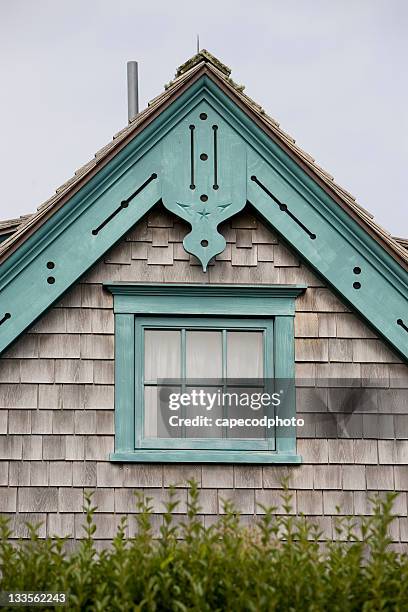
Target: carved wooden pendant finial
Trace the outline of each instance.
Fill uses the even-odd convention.
[[[165,207],[187,221],[191,226],[191,231],[184,239],[184,248],[199,259],[205,272],[210,260],[225,249],[226,243],[224,237],[216,230],[220,223],[238,212],[246,205],[246,148],[244,143],[233,129],[206,102],[202,102],[182,120],[178,127],[164,139],[162,154],[162,199]]]

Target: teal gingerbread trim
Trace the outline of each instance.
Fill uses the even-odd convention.
[[[375,329],[406,359],[408,355],[408,337],[406,317],[408,298],[408,273],[366,232],[272,139],[227,95],[206,75],[195,82],[125,147],[14,253],[0,267],[0,350],[1,352],[58,299],[162,197],[165,206],[190,224],[191,230],[184,242],[185,249],[197,256],[205,269],[210,258],[224,248],[225,243],[217,228],[219,223],[240,210],[248,199],[265,220]]]
[[[203,81],[192,84],[186,93],[177,99],[117,154],[3,263],[0,270],[0,353],[53,304],[149,210],[161,199],[160,169],[161,159],[159,144],[163,138],[197,102],[197,95],[201,100]]]
[[[208,104],[202,102],[185,116],[178,126],[162,140],[162,166],[161,170],[162,200],[167,209],[186,220],[191,225],[191,231],[184,239],[184,248],[199,259],[205,272],[208,263],[214,256],[223,251],[226,245],[225,239],[218,231],[218,224],[237,213],[245,206],[247,199],[246,179],[247,163],[246,159],[247,149],[244,141],[224,120],[221,114]]]
[[[249,202],[336,291],[407,360],[408,354],[408,336],[403,324],[408,302],[408,273],[359,225],[276,143],[270,138],[227,96],[206,76],[208,103],[222,104],[224,119],[239,132],[248,145],[247,193]]]

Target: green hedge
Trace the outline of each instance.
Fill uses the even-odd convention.
[[[392,510],[394,495],[390,495],[384,500],[373,500],[373,516],[337,519],[336,540],[321,544],[322,535],[316,525],[302,517],[291,515],[291,495],[286,489],[282,492],[285,515],[276,516],[274,508],[263,508],[264,514],[252,528],[240,527],[239,516],[231,505],[226,502],[225,511],[213,526],[204,528],[199,516],[199,497],[196,483],[190,482],[188,513],[182,523],[174,522],[175,496],[170,495],[159,537],[154,539],[151,521],[152,512],[148,498],[138,500],[137,536],[130,539],[125,536],[126,522],[122,522],[112,546],[106,551],[96,552],[93,541],[95,532],[91,495],[86,498],[85,538],[72,553],[66,553],[64,539],[39,539],[36,527],[31,527],[31,540],[14,543],[10,541],[11,533],[5,520],[1,522],[0,558],[1,570],[0,591],[66,591],[69,599],[68,611],[180,611],[193,610],[198,612],[231,611],[327,611],[332,612],[396,610],[408,611],[408,556],[390,550],[389,527],[393,519]]]

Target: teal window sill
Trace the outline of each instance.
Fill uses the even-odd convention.
[[[190,450],[168,450],[164,449],[154,450],[147,450],[144,449],[131,452],[121,451],[111,453],[109,459],[112,462],[134,462],[138,463],[147,462],[174,463],[229,463],[266,464],[270,463],[287,464],[298,464],[302,462],[302,458],[300,455],[281,452],[237,451],[205,450],[206,451]]]

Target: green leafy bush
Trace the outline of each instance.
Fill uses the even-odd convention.
[[[211,527],[203,527],[199,514],[199,496],[196,483],[190,482],[188,513],[182,523],[174,521],[175,500],[171,492],[158,539],[153,536],[149,499],[138,499],[137,534],[134,538],[126,538],[126,520],[122,522],[110,548],[97,553],[94,544],[95,529],[91,496],[87,496],[86,507],[85,537],[71,554],[66,553],[64,540],[56,538],[40,539],[35,527],[31,527],[31,539],[12,544],[7,522],[2,520],[0,545],[1,591],[65,591],[68,595],[68,609],[74,611],[194,611],[201,612],[324,611],[337,612],[394,610],[408,611],[408,556],[390,550],[389,526],[393,519],[392,508],[395,495],[390,494],[385,500],[373,500],[373,516],[358,518],[338,518],[336,538],[322,546],[322,535],[314,524],[303,517],[291,515],[291,495],[286,489],[282,493],[286,515],[275,515],[275,508],[263,508],[264,513],[252,528],[240,526],[239,516],[230,503],[225,503],[225,511]]]

